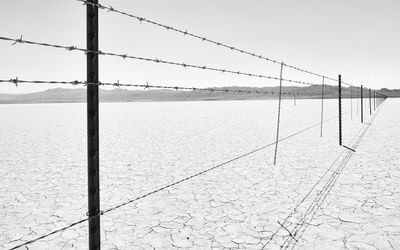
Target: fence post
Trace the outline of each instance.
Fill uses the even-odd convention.
[[[374,94],[373,98],[374,102],[374,111],[376,108],[376,92],[374,89]]]
[[[324,78],[326,77],[322,76],[322,82],[321,93],[322,97],[321,100],[321,122],[320,133],[320,137],[322,137],[323,133],[323,121],[324,105]]]
[[[294,95],[294,104],[296,107],[296,93],[292,94]]]
[[[280,76],[279,96],[278,112],[277,125],[276,141],[275,146],[274,161],[274,165],[276,165],[276,161],[278,145],[279,137],[280,120],[281,102],[282,84],[282,77],[284,64],[282,61],[281,65]]]
[[[357,89],[359,88],[356,88],[356,95],[357,107],[356,111],[357,109],[357,118],[359,115],[359,102],[358,93]]]
[[[360,97],[361,105],[360,104],[361,107],[361,123],[363,123],[363,85],[361,85],[361,99]]]
[[[371,89],[369,89],[369,107],[370,115],[372,115],[371,101]]]
[[[99,184],[99,113],[98,84],[99,78],[98,53],[88,52],[87,55],[87,117],[87,140],[88,146],[87,151],[88,163],[88,211],[87,215],[89,216],[89,250],[100,249],[100,207]],[[92,51],[98,51],[98,37],[98,0],[88,0],[86,17],[87,25],[87,50]]]
[[[342,102],[341,83],[341,75],[339,75],[338,78],[338,95],[339,113],[339,145],[342,145]]]
[[[350,104],[351,108],[351,113],[350,111],[351,115],[351,119],[352,121],[353,113],[353,106],[352,102],[353,104],[352,96],[353,98],[352,86],[350,86],[350,102],[351,106]]]

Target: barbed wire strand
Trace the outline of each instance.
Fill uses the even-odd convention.
[[[166,189],[172,187],[201,175],[202,175],[216,169],[224,166],[230,163],[243,158],[249,155],[253,154],[271,146],[275,145],[275,142],[273,142],[268,144],[236,157],[212,167],[194,174],[162,187],[149,192],[145,194],[135,198],[127,201],[116,206],[112,207],[100,212],[99,214],[83,219],[56,230],[49,233],[36,238],[25,242],[13,247],[9,250],[13,250],[36,242],[40,240],[55,234],[66,230],[79,224],[83,223],[96,217],[101,216],[107,213],[115,210],[119,208],[157,193]],[[314,128],[320,125],[319,123],[309,127],[287,136],[278,140],[281,142],[291,138],[304,132]],[[338,117],[336,116],[334,116],[322,122],[326,123]]]
[[[199,65],[182,63],[173,61],[164,60],[156,58],[151,58],[136,56],[125,54],[119,54],[110,52],[96,51],[80,48],[76,46],[67,46],[40,42],[25,40],[21,37],[16,39],[7,37],[0,37],[0,40],[12,41],[14,45],[18,43],[57,48],[61,49],[65,49],[69,51],[80,51],[86,53],[95,53],[99,55],[107,56],[118,57],[125,59],[131,59],[150,62],[184,67],[185,68],[191,68],[217,72],[224,73],[239,75],[243,76],[273,80],[280,80],[279,77],[270,76],[261,74],[249,73],[240,71],[236,71],[228,69],[225,69]],[[302,81],[287,79],[282,79],[282,81],[306,85],[314,85],[313,83]]]
[[[179,29],[172,26],[169,26],[149,19],[132,14],[119,10],[111,6],[107,6],[97,3],[92,3],[86,0],[75,0],[82,3],[85,5],[89,5],[96,6],[100,9],[120,14],[137,20],[141,23],[143,22],[146,23],[163,28],[169,31],[173,31],[184,35],[190,37],[222,47],[230,50],[238,52],[242,54],[245,54],[249,56],[267,61],[277,64],[281,64],[281,62],[264,56],[258,53],[255,53],[240,49],[234,46],[228,45],[224,43],[215,41],[216,40],[209,39],[203,36],[197,35],[186,30]],[[330,77],[294,66],[285,64],[286,67],[305,73],[319,77],[324,77],[329,80],[333,81],[337,81],[337,79]]]
[[[11,83],[18,87],[20,83],[43,84],[51,84],[74,85],[85,85],[83,86],[92,85],[106,86],[121,87],[131,87],[147,89],[152,89],[150,88],[159,89],[181,90],[198,91],[223,92],[227,93],[228,92],[251,94],[252,93],[256,94],[271,95],[278,95],[279,91],[248,90],[240,89],[231,89],[227,87],[214,87],[206,88],[190,87],[174,86],[156,85],[152,85],[147,82],[144,84],[131,84],[127,83],[125,84],[118,81],[114,83],[106,82],[90,83],[83,81],[76,81],[78,80],[70,81],[56,81],[34,80],[23,80],[16,77],[8,80],[0,79],[0,83]],[[281,94],[290,96],[294,94],[305,96],[311,96],[315,97],[320,94],[312,92],[311,93],[301,92],[289,92],[285,91]]]

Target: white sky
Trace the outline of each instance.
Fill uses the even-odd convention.
[[[400,48],[400,33],[398,27],[400,23],[400,0],[394,0],[242,0],[203,0],[199,1],[177,0],[123,0],[119,1],[103,0],[102,4],[118,9],[216,40],[296,66],[333,77],[340,73],[344,81],[356,84],[363,84],[372,88],[399,88]],[[137,20],[100,10],[100,50],[168,60],[275,76],[279,76],[279,65],[274,64],[240,54],[144,23],[140,24]],[[0,0],[0,36],[16,38],[23,34],[23,39],[85,48],[86,10],[82,4],[73,0]],[[275,86],[278,82],[198,70],[118,58],[100,57],[100,81],[143,84],[147,81],[153,84],[205,87],[210,86]],[[85,57],[83,53],[21,44],[11,46],[10,42],[0,41],[0,79],[14,78],[34,80],[86,80]],[[1,84],[0,93],[19,93],[40,91],[52,87],[61,87],[52,85],[22,85],[17,88],[9,84]],[[320,83],[322,79],[284,69],[284,78],[295,79]]]

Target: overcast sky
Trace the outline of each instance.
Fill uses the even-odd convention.
[[[355,84],[363,84],[372,88],[399,88],[400,50],[400,0],[298,0],[203,0],[199,1],[179,0],[120,0],[103,0],[102,4],[181,29],[280,61],[333,77],[342,74],[343,80]],[[247,56],[170,31],[117,14],[100,10],[100,50],[175,61],[274,76],[279,76],[279,65],[274,64]],[[23,39],[72,46],[85,47],[85,6],[74,0],[0,0],[0,36],[16,38],[23,34]],[[147,81],[151,84],[175,85],[203,87],[208,86],[274,86],[279,82],[239,76],[146,62],[100,56],[100,81],[143,84]],[[0,79],[14,78],[34,80],[86,80],[85,55],[80,52],[18,44],[11,46],[10,42],[0,41]],[[17,88],[9,84],[1,84],[0,93],[16,93],[33,92],[57,86],[23,84]],[[284,78],[297,79],[320,84],[322,79],[284,69]]]

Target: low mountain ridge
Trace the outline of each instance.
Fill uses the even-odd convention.
[[[121,88],[110,90],[100,89],[99,97],[101,102],[124,102],[147,101],[190,101],[213,100],[245,100],[268,99],[274,99],[278,98],[279,87],[264,87],[260,88],[250,87],[229,86],[229,87],[212,88],[215,90],[229,89],[247,91],[253,91],[253,93],[244,92],[238,93],[234,92],[214,91],[201,91],[197,90],[191,91],[157,89],[143,90],[133,90]],[[56,88],[39,92],[24,94],[0,94],[0,103],[52,103],[75,102],[86,102],[86,89],[82,88],[73,89],[67,88]],[[298,98],[320,98],[321,94],[321,85],[314,85],[305,87],[282,87],[282,98],[294,98],[294,94]],[[336,98],[338,90],[336,86],[325,85],[324,90],[324,98]],[[400,97],[400,89],[391,90],[389,89],[381,89],[380,92],[390,97]],[[351,92],[349,88],[342,88],[342,93],[344,98],[359,95],[354,88]],[[264,92],[268,92],[271,94],[261,94],[255,93],[255,91]]]

